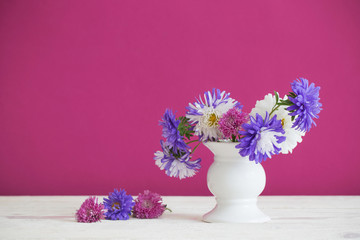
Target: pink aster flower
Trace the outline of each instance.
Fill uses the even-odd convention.
[[[162,199],[160,195],[156,193],[150,192],[149,190],[145,190],[143,194],[140,193],[135,201],[135,204],[133,210],[133,215],[134,217],[143,219],[156,218],[160,217],[166,209],[166,205],[162,203]]]
[[[77,210],[76,215],[76,220],[79,222],[89,223],[94,222],[101,221],[99,220],[104,219],[104,208],[103,204],[99,203],[98,204],[98,199],[95,197],[90,197],[84,201],[81,206],[79,210]]]
[[[232,139],[234,142],[238,135],[240,130],[243,130],[241,126],[243,124],[249,121],[249,115],[236,108],[231,108],[233,109],[228,110],[220,119],[218,122],[219,129],[222,133],[225,139]]]

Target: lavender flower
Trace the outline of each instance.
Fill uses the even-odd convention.
[[[239,102],[229,97],[231,93],[227,93],[214,88],[212,92],[208,91],[204,93],[204,101],[201,97],[193,104],[190,103],[188,107],[185,108],[188,110],[186,116],[192,124],[196,124],[195,129],[195,134],[199,136],[200,140],[206,140],[215,141],[223,136],[218,127],[218,122],[222,115],[226,113],[230,109],[235,107],[236,108],[241,109],[242,107]]]
[[[146,189],[142,195],[141,192],[135,200],[135,204],[133,210],[133,215],[134,217],[143,219],[156,218],[160,217],[166,209],[166,205],[164,204],[163,204],[161,196]]]
[[[173,113],[170,109],[166,109],[166,110],[162,118],[162,121],[160,121],[160,124],[163,128],[162,132],[163,132],[162,136],[166,138],[166,141],[175,153],[179,153],[179,151],[186,151],[189,147],[184,141],[182,136],[181,136],[179,131],[178,128],[181,121],[175,119],[175,115]]]
[[[248,156],[251,161],[255,160],[256,163],[260,163],[275,154],[279,154],[281,150],[279,144],[286,139],[283,135],[285,133],[282,127],[281,120],[277,120],[275,115],[269,120],[269,113],[267,112],[264,120],[259,114],[256,114],[256,119],[250,115],[250,123],[248,124],[246,123],[242,125],[245,131],[240,131],[239,133],[245,136],[236,147],[236,148],[240,149],[239,152],[242,157]]]
[[[163,151],[159,151],[155,152],[154,158],[156,165],[160,167],[161,170],[165,170],[166,174],[171,177],[177,177],[181,179],[194,176],[200,168],[200,164],[201,160],[200,158],[194,161],[190,161],[191,157],[189,151],[184,151],[176,155],[170,148],[167,142],[161,141],[160,142]]]
[[[219,127],[219,129],[222,133],[225,139],[232,139],[234,142],[238,135],[238,131],[243,130],[241,126],[241,125],[247,122],[248,122],[249,118],[248,114],[243,112],[241,112],[241,110],[236,108],[232,108],[226,113],[221,117],[218,123]]]
[[[109,199],[105,198],[104,199],[104,205],[106,210],[107,208],[107,212],[105,212],[106,219],[111,220],[128,220],[134,205],[133,199],[131,195],[127,195],[125,190],[119,189],[121,190],[114,189],[114,192],[110,193],[109,194]]]
[[[288,95],[290,101],[292,105],[286,109],[290,111],[289,115],[295,117],[295,122],[293,123],[293,127],[300,130],[305,132],[311,130],[312,124],[316,125],[314,118],[318,118],[318,115],[321,110],[322,105],[319,101],[319,93],[320,87],[315,87],[314,83],[309,84],[307,79],[301,77],[300,80],[296,79],[291,84],[293,92]]]
[[[104,218],[104,208],[103,204],[99,203],[98,204],[98,199],[95,197],[90,197],[84,201],[81,206],[79,210],[77,210],[76,214],[76,218],[77,222],[79,222],[90,223],[99,221]]]

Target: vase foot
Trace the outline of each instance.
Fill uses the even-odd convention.
[[[257,207],[256,202],[242,201],[232,201],[230,204],[229,202],[225,203],[217,204],[214,209],[207,213],[203,217],[203,221],[208,222],[231,223],[261,223],[265,222],[270,221],[270,217],[265,214]]]

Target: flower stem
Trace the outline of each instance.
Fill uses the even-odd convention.
[[[196,149],[200,144],[202,142],[199,142],[193,149],[191,153],[192,155]]]
[[[272,110],[269,115],[269,117],[281,106],[276,104],[272,109]]]
[[[190,141],[185,144],[187,144],[194,143],[192,142],[197,142],[199,140],[192,140],[194,141]]]

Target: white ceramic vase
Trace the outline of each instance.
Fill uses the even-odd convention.
[[[210,149],[214,154],[214,161],[208,170],[207,179],[208,188],[215,197],[217,203],[213,210],[207,213],[203,217],[203,221],[208,222],[220,222],[243,223],[263,223],[271,219],[261,211],[257,205],[257,198],[261,193],[265,187],[266,179],[265,172],[261,164],[257,164],[253,161],[249,161],[249,158],[240,156],[235,146],[239,143],[229,142],[208,142],[203,144]]]

